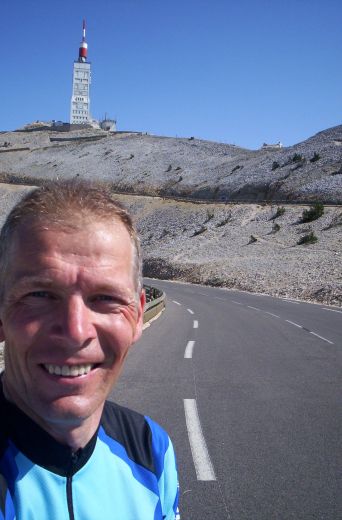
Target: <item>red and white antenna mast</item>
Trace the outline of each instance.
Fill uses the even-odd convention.
[[[79,56],[78,61],[81,62],[86,62],[87,58],[87,52],[88,46],[85,37],[86,30],[86,26],[85,19],[83,19],[83,26],[82,41],[79,48]]]

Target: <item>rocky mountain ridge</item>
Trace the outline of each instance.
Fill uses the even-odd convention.
[[[112,134],[92,129],[79,130],[64,134],[50,131],[0,133],[0,153],[0,170],[0,181],[32,184],[39,184],[45,179],[79,177],[104,181],[110,184],[115,192],[130,192],[142,195],[176,196],[221,201],[296,201],[309,202],[317,200],[327,203],[342,204],[342,125],[321,132],[294,146],[278,149],[250,150],[231,145],[188,138],[161,137],[135,133],[124,133]]]
[[[342,276],[341,265],[342,243],[342,149],[342,125],[320,133],[292,147],[273,150],[265,149],[254,151],[229,145],[193,139],[166,138],[136,134],[109,134],[87,130],[62,134],[49,131],[0,133],[0,224],[12,206],[24,192],[48,179],[80,177],[105,181],[135,216],[141,236],[144,255],[144,271],[148,276],[181,280],[338,305],[342,305]],[[302,221],[303,208],[298,201],[334,203],[334,207],[325,207],[322,217],[308,223]],[[317,241],[299,244],[301,238],[312,235]],[[166,195],[172,197],[187,197],[187,202],[165,199]],[[190,201],[196,196],[207,200],[199,204]],[[250,201],[245,204],[238,203],[236,199]],[[141,195],[132,196],[127,191]],[[266,199],[269,203],[257,203]]]

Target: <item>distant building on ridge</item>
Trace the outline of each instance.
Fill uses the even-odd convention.
[[[263,143],[262,147],[260,148],[265,149],[279,149],[283,147],[283,145],[279,140],[278,142],[273,144]]]

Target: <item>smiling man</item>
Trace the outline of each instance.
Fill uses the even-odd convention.
[[[175,519],[178,499],[176,466],[172,445],[166,433],[149,418],[105,400],[119,376],[130,347],[141,335],[145,299],[141,278],[141,258],[138,239],[130,215],[101,188],[85,183],[70,181],[62,183],[51,183],[28,194],[10,213],[2,229],[0,239],[0,341],[5,341],[5,370],[1,377],[0,396],[0,519],[33,520],[140,520]]]

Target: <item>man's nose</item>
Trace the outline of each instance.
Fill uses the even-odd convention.
[[[61,306],[59,319],[54,328],[54,333],[62,339],[69,347],[78,348],[87,346],[91,340],[95,338],[96,334],[96,330],[92,320],[92,312],[81,295],[73,295],[63,302]]]

